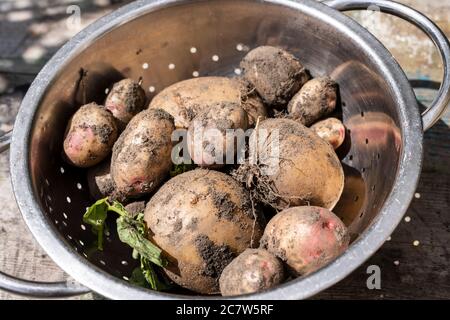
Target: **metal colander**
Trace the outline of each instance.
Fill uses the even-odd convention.
[[[248,51],[260,45],[270,45],[285,48],[298,57],[314,76],[330,74],[340,85],[342,116],[349,133],[349,143],[340,151],[346,175],[344,195],[334,211],[349,227],[354,240],[351,246],[341,257],[312,275],[294,280],[269,291],[248,296],[252,298],[306,298],[339,281],[360,265],[382,245],[400,221],[410,202],[420,174],[422,155],[422,130],[431,126],[440,116],[449,100],[449,78],[450,51],[447,39],[432,22],[414,10],[391,1],[332,1],[325,4],[310,0],[285,1],[281,0],[264,0],[148,1],[135,2],[96,22],[76,36],[58,52],[37,77],[24,100],[16,122],[11,146],[11,172],[17,202],[32,233],[53,260],[83,286],[70,283],[31,283],[0,274],[0,287],[23,294],[46,296],[70,295],[93,290],[109,298],[132,299],[177,298],[184,295],[159,293],[133,286],[127,281],[136,263],[131,257],[131,249],[120,242],[114,231],[107,237],[104,251],[95,250],[93,233],[82,221],[83,212],[92,201],[88,194],[85,171],[67,165],[61,158],[63,133],[68,119],[81,104],[94,101],[101,104],[113,83],[125,77],[141,79],[150,99],[162,89],[180,80],[200,76],[220,75],[231,76],[240,74],[239,62]],[[423,126],[414,94],[403,72],[388,51],[361,26],[335,9],[366,9],[374,4],[383,11],[397,15],[417,25],[430,36],[440,50],[445,69],[442,87],[433,105],[423,116]]]

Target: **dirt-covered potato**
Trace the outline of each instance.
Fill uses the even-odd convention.
[[[329,77],[320,77],[308,81],[292,99],[289,103],[288,110],[290,116],[305,125],[308,126],[312,125],[313,123],[329,114],[335,110],[337,98],[337,84]]]
[[[131,79],[124,79],[114,84],[106,99],[105,104],[106,109],[110,110],[115,118],[117,119],[121,127],[124,128],[129,121],[137,114],[145,108],[146,97],[144,89],[136,82]]]
[[[146,201],[142,200],[138,201],[135,201],[130,203],[126,205],[125,206],[126,211],[132,216],[135,216],[139,214],[144,212],[145,210],[146,205]]]
[[[240,65],[245,77],[256,89],[256,90],[267,105],[279,109],[285,107],[290,100],[308,79],[308,75],[305,68],[298,59],[286,51],[280,48],[268,46],[261,46],[252,50],[245,56]]]
[[[118,136],[118,129],[114,118],[110,112],[95,103],[90,103],[78,109],[69,122],[66,130],[66,134],[63,146],[65,155],[68,161],[75,166],[85,168],[93,166],[99,163],[109,155],[113,146]]]
[[[246,111],[248,115],[249,125],[250,128],[255,127],[258,120],[262,121],[269,117],[267,109],[257,92],[253,85],[247,80],[243,78],[239,78],[236,80],[240,82],[241,98],[242,102],[241,107]]]
[[[294,275],[303,276],[313,272],[324,266],[333,260],[341,254],[347,249],[349,242],[349,236],[346,227],[338,217],[330,211],[324,208],[309,206],[302,207],[293,207],[285,210],[275,215],[269,222],[264,232],[264,236],[261,240],[261,246],[285,262]]]
[[[249,247],[258,247],[260,237],[263,231],[263,219],[257,211],[253,211],[249,194],[241,185],[232,178],[224,173],[202,169],[196,169],[179,175],[166,182],[155,194],[148,203],[145,212],[145,221],[149,231],[149,239],[162,249],[169,263],[165,270],[167,275],[175,282],[181,286],[200,293],[207,294],[219,293],[219,278],[224,268],[239,254]]]
[[[344,125],[339,119],[333,118],[329,118],[318,122],[311,126],[311,129],[323,139],[331,144],[335,150],[340,146],[341,146],[345,138],[345,134],[346,130]]]
[[[234,157],[238,148],[236,135],[234,133],[233,129],[243,129],[242,133],[248,128],[248,117],[247,113],[239,104],[227,102],[215,105],[208,109],[203,111],[197,115],[191,123],[188,130],[188,147],[190,156],[194,163],[202,167],[215,168],[219,168],[224,166],[227,159],[234,162]],[[245,151],[245,139],[242,139],[242,144],[241,148]]]
[[[241,165],[233,174],[236,179],[246,184],[250,189],[254,198],[279,210],[286,208],[287,206],[314,205],[332,209],[338,201],[343,190],[344,180],[343,168],[331,145],[322,139],[310,129],[291,119],[281,118],[277,119],[266,119],[259,124],[259,130],[255,130],[250,137],[250,151],[254,145],[252,153],[256,153],[259,163],[252,162]]]
[[[165,110],[174,117],[176,128],[188,128],[194,118],[201,112],[208,109],[214,105],[224,103],[235,103],[240,105],[245,110],[254,108],[261,102],[259,97],[251,92],[245,85],[241,84],[239,80],[220,77],[201,77],[178,82],[166,88],[154,97],[150,104],[150,108],[157,108]]]
[[[120,136],[113,148],[111,167],[111,175],[116,185],[117,193],[124,197],[135,197],[152,192],[156,188],[157,188],[169,172],[172,166],[171,153],[172,148],[171,135],[174,129],[173,118],[165,111],[158,109],[149,109],[143,111],[134,117]]]
[[[105,161],[93,167],[88,170],[87,175],[88,186],[90,194],[94,199],[98,200],[107,197],[111,196],[115,190],[115,185],[110,173],[111,161],[106,159]]]
[[[276,257],[264,249],[247,249],[231,262],[223,271],[219,281],[221,294],[224,296],[231,296],[254,293],[269,289],[281,283],[284,278],[284,268],[282,262]]]

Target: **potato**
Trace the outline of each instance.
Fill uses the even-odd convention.
[[[257,247],[263,230],[264,221],[257,211],[252,211],[252,205],[248,192],[236,181],[224,173],[202,169],[196,169],[179,175],[171,179],[160,188],[151,199],[147,205],[144,219],[149,230],[149,239],[163,250],[169,264],[165,269],[166,275],[176,283],[185,288],[204,294],[214,294],[219,292],[218,280],[224,268],[239,254],[249,247]]]
[[[285,210],[275,215],[269,222],[264,232],[263,238],[261,240],[261,246],[285,262],[292,273],[297,276],[303,276],[311,273],[326,265],[340,255],[347,249],[350,237],[345,226],[339,218],[330,211],[324,208],[303,206],[305,207],[293,207]]]
[[[125,205],[125,208],[127,211],[131,216],[135,216],[139,214],[139,213],[143,213],[145,210],[146,205],[146,201],[141,200],[139,201],[135,201]]]
[[[169,172],[172,166],[171,155],[172,146],[171,135],[174,129],[173,118],[165,111],[158,109],[150,109],[143,111],[134,117],[120,136],[113,148],[111,167],[111,175],[117,187],[117,192],[126,198],[139,196],[150,193],[157,188]]]
[[[121,127],[124,128],[129,121],[137,114],[143,110],[145,106],[146,98],[145,92],[139,83],[134,82],[132,79],[125,79],[114,84],[106,99],[105,104],[106,109],[110,110],[115,118],[117,119]]]
[[[329,118],[318,122],[311,126],[311,129],[323,139],[332,145],[335,150],[340,146],[341,146],[345,138],[345,134],[346,130],[342,122],[335,118]]]
[[[338,201],[343,191],[344,175],[342,166],[336,154],[330,144],[323,140],[310,129],[291,119],[281,118],[277,119],[266,119],[260,123],[259,130],[255,130],[250,137],[251,147],[259,140],[255,147],[250,148],[252,154],[256,153],[259,163],[254,161],[240,166],[233,174],[238,180],[247,184],[256,199],[273,207],[278,210],[284,209],[288,206],[309,205],[314,205],[332,209]]]
[[[312,125],[313,123],[329,114],[335,110],[337,97],[337,84],[329,77],[321,77],[308,81],[292,99],[289,103],[288,107],[289,115],[293,118],[301,122],[303,125],[308,126]]]
[[[94,199],[98,200],[107,197],[111,196],[114,192],[116,187],[110,173],[111,161],[109,159],[93,167],[88,170],[87,175],[88,186],[90,194]]]
[[[65,155],[68,161],[75,166],[85,168],[93,166],[99,163],[109,155],[113,146],[118,136],[118,129],[114,118],[110,112],[95,103],[90,103],[78,109],[69,122],[66,130],[66,134],[63,146]]]
[[[239,79],[231,79],[223,77],[201,77],[182,81],[174,84],[168,87],[155,96],[151,102],[149,108],[159,108],[164,110],[174,117],[176,127],[188,129],[191,122],[199,113],[209,109],[212,105],[231,103],[238,104],[252,115],[261,114],[266,114],[265,109],[260,97],[254,92],[249,84],[246,84]]]
[[[245,56],[240,65],[245,78],[254,86],[263,100],[268,106],[279,109],[284,108],[294,95],[308,79],[308,75],[304,67],[297,58],[283,49],[269,46],[261,46],[252,50]]]
[[[241,107],[247,112],[249,121],[249,127],[255,127],[258,120],[260,121],[264,120],[269,117],[267,109],[262,100],[251,83],[243,78],[238,78],[237,81],[239,81],[241,93],[241,98],[242,102]]]
[[[222,103],[213,106],[209,109],[202,111],[191,123],[188,130],[188,147],[190,156],[194,163],[202,167],[217,168],[223,167],[228,159],[233,162],[238,147],[236,141],[236,137],[233,132],[229,132],[233,129],[243,129],[242,133],[248,128],[248,118],[247,113],[239,104],[233,103]],[[245,140],[243,139],[241,148],[245,148]]]
[[[254,293],[269,289],[281,283],[284,278],[284,270],[282,262],[268,251],[261,249],[247,249],[231,262],[223,271],[219,281],[221,294],[224,296],[230,296]]]

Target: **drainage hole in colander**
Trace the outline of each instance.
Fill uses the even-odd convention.
[[[168,67],[170,70],[174,70],[176,66],[174,65],[176,64],[170,63],[168,66]]]
[[[190,50],[191,53],[193,54],[197,53],[197,48],[195,47],[191,47]]]
[[[101,264],[105,266],[106,264],[106,262],[102,260],[99,260],[100,264]]]
[[[79,240],[80,245],[83,246],[85,245],[83,241]]]
[[[53,212],[53,208],[50,206],[48,206],[49,211],[50,213]]]
[[[122,277],[125,281],[129,281],[129,278],[125,276]]]
[[[128,262],[124,260],[120,262],[122,263],[121,264],[125,266],[129,265],[128,264]]]
[[[199,72],[197,71],[193,71],[192,75],[194,76],[192,77],[199,77]]]
[[[66,170],[62,167],[60,167],[60,172],[63,174],[65,171]]]
[[[88,258],[88,255],[84,252],[82,253],[85,258]]]
[[[69,240],[73,240],[72,236],[71,235],[67,235],[67,237]]]
[[[77,185],[76,185],[78,190],[81,190],[82,188],[82,187],[81,183],[77,183]]]
[[[146,70],[149,68],[149,64],[147,63],[143,63],[142,67],[145,71]]]
[[[150,86],[149,88],[149,92],[153,93],[154,91],[155,93],[156,88],[154,86]]]
[[[64,218],[64,219],[68,219],[68,218],[67,214],[63,212],[62,214]]]
[[[50,186],[50,183],[48,179],[45,179],[45,182],[47,186]]]
[[[86,227],[84,224],[80,224],[82,225],[80,226],[83,231],[86,231],[87,228]]]
[[[236,75],[241,75],[242,72],[240,68],[236,68],[235,67],[234,72]]]
[[[62,221],[62,224],[65,226],[63,227],[67,227],[67,223],[64,221]]]
[[[217,62],[218,62],[220,58],[219,57],[218,55],[213,55],[212,57],[212,61]]]
[[[71,198],[67,196],[66,199],[67,202],[70,203],[71,203]]]
[[[52,199],[50,195],[47,195],[47,197],[48,201],[52,201]]]
[[[236,46],[236,50],[239,51],[248,51],[249,49],[248,47],[241,43],[238,43]]]

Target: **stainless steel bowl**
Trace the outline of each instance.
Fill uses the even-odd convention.
[[[197,75],[232,75],[239,72],[239,62],[249,49],[266,44],[284,47],[298,56],[314,76],[329,74],[340,84],[343,119],[350,132],[351,142],[345,156],[346,185],[343,197],[335,210],[349,226],[354,239],[349,249],[332,263],[311,275],[291,281],[269,291],[242,297],[253,299],[297,299],[309,297],[341,280],[371,256],[386,240],[400,221],[413,196],[421,169],[423,128],[427,129],[440,117],[450,99],[450,51],[448,41],[438,27],[421,14],[406,6],[385,0],[363,1],[334,0],[325,4],[310,0],[285,1],[281,0],[222,0],[194,1],[176,0],[162,1],[142,0],[133,3],[99,20],[73,38],[54,56],[37,77],[23,101],[13,133],[10,158],[11,172],[15,195],[22,214],[33,235],[53,260],[79,283],[39,283],[24,281],[0,273],[0,287],[21,294],[44,296],[71,295],[93,290],[106,297],[116,299],[172,299],[186,296],[154,292],[133,286],[126,280],[133,268],[129,249],[111,234],[103,253],[90,250],[95,237],[82,223],[82,215],[90,201],[83,172],[64,163],[60,157],[64,128],[71,114],[84,102],[103,101],[106,88],[122,77],[141,78],[150,97],[174,82]],[[415,97],[407,78],[390,53],[366,30],[338,10],[363,9],[376,5],[381,11],[393,14],[413,23],[426,32],[438,47],[444,63],[444,78],[440,92],[433,104],[421,117]]]

